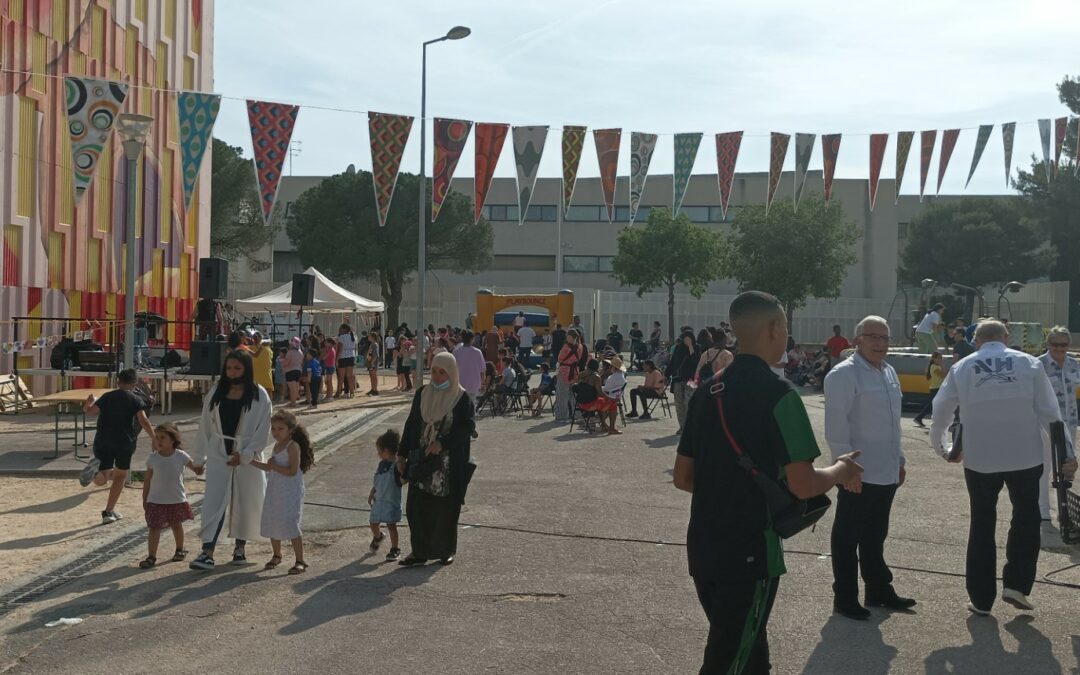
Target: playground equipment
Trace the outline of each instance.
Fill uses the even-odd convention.
[[[473,320],[473,330],[478,331],[488,330],[496,326],[496,313],[512,308],[535,307],[546,309],[549,316],[548,327],[553,328],[555,323],[560,323],[564,326],[568,326],[572,323],[574,302],[574,296],[572,291],[564,289],[555,294],[517,295],[498,295],[487,289],[479,289],[477,293],[476,300],[477,310]],[[529,325],[537,325],[532,320]],[[515,313],[511,314],[511,321]]]

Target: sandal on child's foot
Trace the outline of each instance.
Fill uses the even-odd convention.
[[[381,534],[377,537],[373,537],[369,548],[371,552],[377,552],[386,535]]]
[[[188,551],[183,549],[176,549],[175,553],[171,560],[174,562],[179,562],[184,560],[188,554]]]
[[[276,568],[282,561],[281,555],[274,555],[264,566],[264,570],[270,570]]]
[[[305,562],[301,561],[297,561],[292,568],[288,570],[288,575],[298,575],[303,573],[307,570],[308,566]]]
[[[156,557],[152,556],[148,556],[138,564],[141,569],[149,569],[155,566],[156,562]]]
[[[401,553],[400,548],[395,547],[390,549],[385,559],[388,561],[395,561],[399,560]]]

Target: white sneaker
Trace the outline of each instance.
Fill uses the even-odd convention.
[[[88,487],[92,482],[94,477],[97,473],[100,466],[100,460],[95,457],[92,457],[81,472],[79,476],[79,482],[82,487]]]
[[[991,610],[985,610],[977,608],[973,603],[969,601],[967,605],[968,610],[973,613],[980,616],[991,616]]]
[[[1002,600],[1007,603],[1023,611],[1032,611],[1036,608],[1029,598],[1020,592],[1013,589],[1004,588],[1002,594]]]

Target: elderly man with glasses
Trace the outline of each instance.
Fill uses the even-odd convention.
[[[896,491],[905,481],[906,475],[900,428],[902,394],[897,373],[885,360],[890,342],[890,330],[886,319],[870,315],[856,325],[854,342],[857,353],[833,367],[824,380],[825,404],[825,437],[835,459],[856,450],[862,452],[860,462],[864,467],[862,479],[840,486],[831,540],[831,555],[834,579],[834,611],[851,619],[866,620],[871,614],[859,601],[859,571],[865,583],[865,605],[905,611],[916,604],[915,600],[898,596],[892,585],[893,576],[884,559],[884,546],[888,533],[891,508]]]
[[[1075,471],[1076,462],[1075,439],[1078,424],[1077,389],[1080,385],[1080,362],[1067,354],[1071,341],[1071,335],[1068,329],[1061,326],[1056,326],[1049,331],[1046,343],[1047,351],[1039,359],[1052,385],[1065,427],[1065,434],[1070,468]],[[1052,465],[1050,444],[1044,443],[1044,467],[1040,482],[1039,498],[1041,517],[1043,521],[1050,521],[1050,508],[1049,487]]]

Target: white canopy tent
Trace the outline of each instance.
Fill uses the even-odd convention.
[[[313,267],[309,267],[303,273],[315,276],[315,296],[313,305],[304,307],[304,312],[317,313],[382,313],[385,308],[384,303],[371,300],[341,288]],[[291,304],[292,283],[288,282],[274,290],[257,296],[236,301],[235,306],[236,310],[247,313],[264,312],[286,312],[300,308]]]

